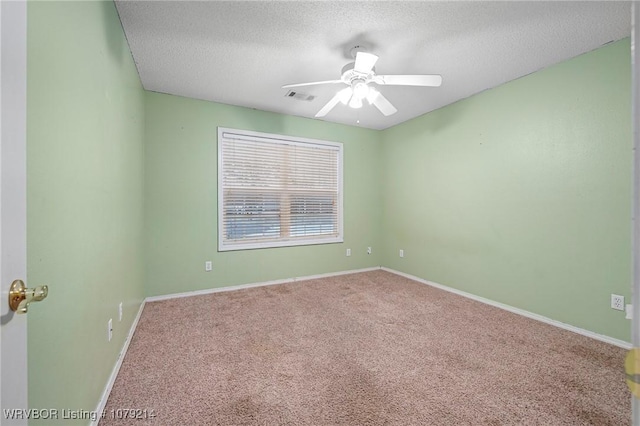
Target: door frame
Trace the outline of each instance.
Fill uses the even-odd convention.
[[[19,425],[26,425],[26,419],[6,419],[4,409],[28,409],[27,356],[27,315],[15,315],[8,307],[8,289],[13,280],[18,279],[26,280],[26,132],[27,28],[27,5],[25,0],[18,1],[0,1],[0,288],[0,403],[2,424]]]

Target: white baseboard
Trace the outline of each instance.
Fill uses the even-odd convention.
[[[114,384],[132,338],[144,308],[146,299],[141,304],[134,320],[130,328],[128,335],[118,356],[118,358],[107,383],[96,409],[95,413],[97,413],[97,419],[90,422],[89,426],[97,426],[100,420],[100,416],[105,408],[109,395]]]
[[[310,280],[335,276],[358,273],[381,269],[380,265],[375,267],[352,270],[313,275],[261,282],[256,283],[244,284],[201,290],[148,297],[144,300],[147,302],[153,302],[178,298],[195,296],[221,292],[233,291],[243,289],[266,286]]]
[[[593,332],[558,321],[521,309],[485,298],[437,283],[433,282],[405,273],[381,266],[382,270],[443,290],[486,304],[548,324],[588,337],[601,341],[626,349],[630,349],[634,346],[631,343]]]

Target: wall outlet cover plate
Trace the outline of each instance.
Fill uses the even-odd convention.
[[[613,294],[611,294],[611,308],[617,310],[624,311],[625,309],[624,296]]]

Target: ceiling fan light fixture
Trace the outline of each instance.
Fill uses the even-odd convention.
[[[349,103],[349,107],[356,109],[357,109],[361,108],[363,104],[361,99],[358,97],[354,95]]]
[[[353,86],[353,95],[361,100],[367,97],[370,91],[370,89],[368,85],[363,81],[357,81]]]

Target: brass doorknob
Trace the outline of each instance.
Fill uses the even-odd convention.
[[[27,288],[22,280],[14,280],[10,288],[9,295],[9,308],[19,314],[27,313],[28,309],[30,303],[40,301],[46,298],[48,294],[48,285],[40,286],[33,288]]]

